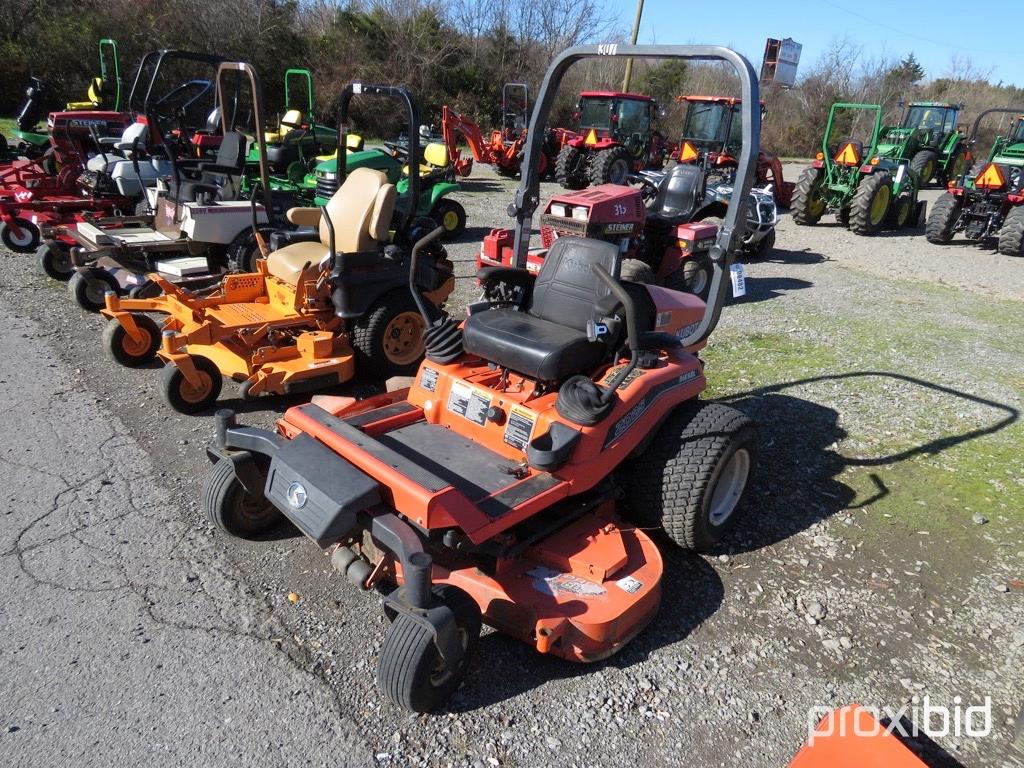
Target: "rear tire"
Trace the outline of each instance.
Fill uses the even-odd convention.
[[[927,220],[925,231],[925,235],[928,242],[941,245],[948,244],[952,239],[955,227],[961,213],[962,205],[958,197],[947,192],[936,201]]]
[[[6,224],[0,224],[0,240],[7,249],[17,253],[34,253],[39,246],[41,238],[41,233],[37,225],[26,219],[16,216],[12,221],[19,231],[16,235],[14,230]]]
[[[75,272],[74,268],[71,262],[69,248],[56,242],[47,241],[40,244],[36,251],[36,262],[41,272],[50,278],[62,282],[67,282]]]
[[[1024,206],[1018,206],[1009,211],[999,231],[998,246],[998,252],[1003,255],[1020,257],[1024,255]]]
[[[633,156],[626,147],[618,146],[599,152],[592,158],[589,169],[590,183],[595,186],[603,184],[613,184],[624,185],[628,183],[628,177],[633,168]]]
[[[180,369],[175,365],[169,364],[164,367],[161,374],[161,391],[165,400],[174,410],[184,414],[194,414],[204,411],[216,402],[221,391],[223,380],[220,371],[212,361],[202,356],[192,355],[191,359],[202,380],[202,385],[197,388],[191,386]]]
[[[918,174],[920,182],[920,188],[925,188],[931,181],[935,175],[938,166],[936,153],[930,150],[920,150],[914,156],[911,161],[910,166],[911,170]]]
[[[656,272],[647,264],[639,259],[632,259],[624,259],[621,264],[620,273],[620,280],[636,283],[647,284],[657,284]]]
[[[564,189],[577,190],[582,189],[587,186],[586,157],[576,148],[569,146],[565,146],[560,151],[557,157],[555,167],[555,175],[558,182]]]
[[[883,172],[876,172],[861,179],[850,204],[850,230],[859,235],[872,235],[879,231],[887,219],[892,200],[892,196],[889,173]]]
[[[398,376],[410,376],[416,372],[424,355],[423,320],[408,289],[403,287],[392,290],[377,300],[363,316],[352,322],[351,342],[356,355],[358,370],[382,379]]]
[[[80,271],[76,271],[70,278],[68,282],[68,290],[71,297],[82,309],[92,312],[96,312],[105,307],[105,294],[108,289],[120,294],[121,289],[116,279],[104,269],[91,269],[89,279]]]
[[[243,273],[251,273],[256,271],[256,261],[261,255],[254,233],[250,227],[237,235],[228,246],[226,252],[226,258],[229,271]],[[264,238],[268,238],[272,230],[264,228],[261,233]]]
[[[799,225],[813,225],[818,223],[826,210],[826,204],[820,193],[820,188],[823,182],[823,176],[820,168],[806,168],[801,174],[795,187],[791,201],[791,214],[795,223]]]
[[[643,527],[660,527],[681,548],[706,551],[714,547],[736,523],[742,511],[750,480],[756,469],[758,454],[757,435],[754,423],[739,411],[719,403],[698,402],[685,403],[671,413],[659,430],[652,444],[633,464],[627,480],[627,497],[633,518]]]
[[[233,463],[221,458],[213,465],[204,482],[202,494],[203,507],[208,519],[216,528],[232,536],[244,539],[254,538],[280,524],[282,517],[281,512],[261,494],[258,498],[248,493],[236,477]]]
[[[139,367],[154,361],[161,343],[161,328],[150,316],[139,313],[132,313],[132,317],[143,335],[143,339],[138,341],[132,338],[118,320],[110,320],[104,329],[102,335],[103,346],[110,359],[126,367]]]
[[[477,651],[481,624],[481,614],[476,602],[463,591],[449,585],[441,585],[433,588],[433,594],[452,610],[464,652],[453,670],[446,665],[435,644],[432,632],[402,612],[397,614],[385,638],[378,661],[377,678],[380,689],[395,705],[416,712],[426,712],[435,709],[446,701],[461,683]]]

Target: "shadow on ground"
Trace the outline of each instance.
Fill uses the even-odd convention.
[[[747,517],[740,530],[722,542],[721,551],[752,551],[781,541],[841,511],[870,506],[891,493],[878,471],[868,473],[875,490],[866,498],[858,498],[857,492],[838,478],[850,467],[885,468],[919,456],[933,456],[961,444],[1002,430],[1018,420],[1019,412],[1011,406],[917,378],[885,371],[858,371],[809,378],[765,386],[723,399],[748,415],[759,425],[761,441],[760,463],[749,501],[758,512]],[[784,392],[798,387],[824,382],[856,381],[862,379],[889,379],[989,408],[997,415],[992,423],[959,434],[945,435],[905,450],[878,457],[862,458],[844,456],[836,450],[835,445],[848,436],[840,421],[838,410]]]

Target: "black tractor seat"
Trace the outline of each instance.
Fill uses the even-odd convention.
[[[672,226],[689,222],[703,199],[705,174],[701,166],[680,163],[670,168],[659,185],[657,193],[648,207],[648,219],[658,223]]]
[[[609,355],[614,334],[592,340],[588,336],[588,323],[599,323],[615,303],[608,290],[590,268],[598,263],[618,279],[620,260],[618,248],[613,244],[597,240],[566,236],[557,239],[548,252],[523,310],[501,308],[484,311],[470,316],[465,322],[463,340],[465,351],[497,365],[534,379],[546,382],[559,382],[575,374],[590,373]]]
[[[204,198],[209,200],[218,199],[234,199],[237,195],[237,181],[244,169],[246,156],[246,140],[243,134],[233,131],[224,134],[214,162],[202,161],[176,161],[175,165],[180,169],[181,179],[172,177],[167,195],[169,200],[180,202],[189,202]]]

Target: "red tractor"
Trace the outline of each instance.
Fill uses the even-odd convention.
[[[492,166],[500,176],[515,177],[519,172],[527,135],[528,109],[528,90],[526,85],[521,83],[507,83],[503,86],[501,127],[491,131],[488,137],[484,137],[480,128],[473,120],[458,113],[447,106],[442,107],[441,134],[456,172],[460,177],[469,177],[474,161]],[[539,171],[542,178],[549,176],[553,171],[556,157],[565,142],[576,135],[564,129],[551,129],[546,133]],[[464,158],[458,144],[459,134],[465,140],[472,156]]]
[[[701,163],[708,154],[709,167],[718,169],[735,168],[741,144],[739,123],[733,124],[733,118],[740,113],[741,101],[737,98],[718,96],[676,96],[676,102],[687,104],[687,111],[676,160],[683,163]],[[795,184],[784,180],[781,161],[773,154],[761,150],[758,157],[755,182],[755,187],[763,187],[770,184],[777,206],[789,208]],[[762,102],[761,109],[763,119],[765,110]]]
[[[671,150],[661,133],[652,128],[659,110],[656,100],[645,95],[617,92],[588,91],[581,93],[573,118],[577,125],[576,136],[567,140],[557,156],[555,174],[563,188],[577,190],[591,185],[610,184],[626,184],[630,174],[648,168],[662,168],[666,156]]]

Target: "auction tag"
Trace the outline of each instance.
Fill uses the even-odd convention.
[[[745,272],[744,265],[739,263],[735,263],[730,266],[730,276],[732,284],[732,289],[733,297],[740,297],[745,296],[746,292],[745,285]]]

